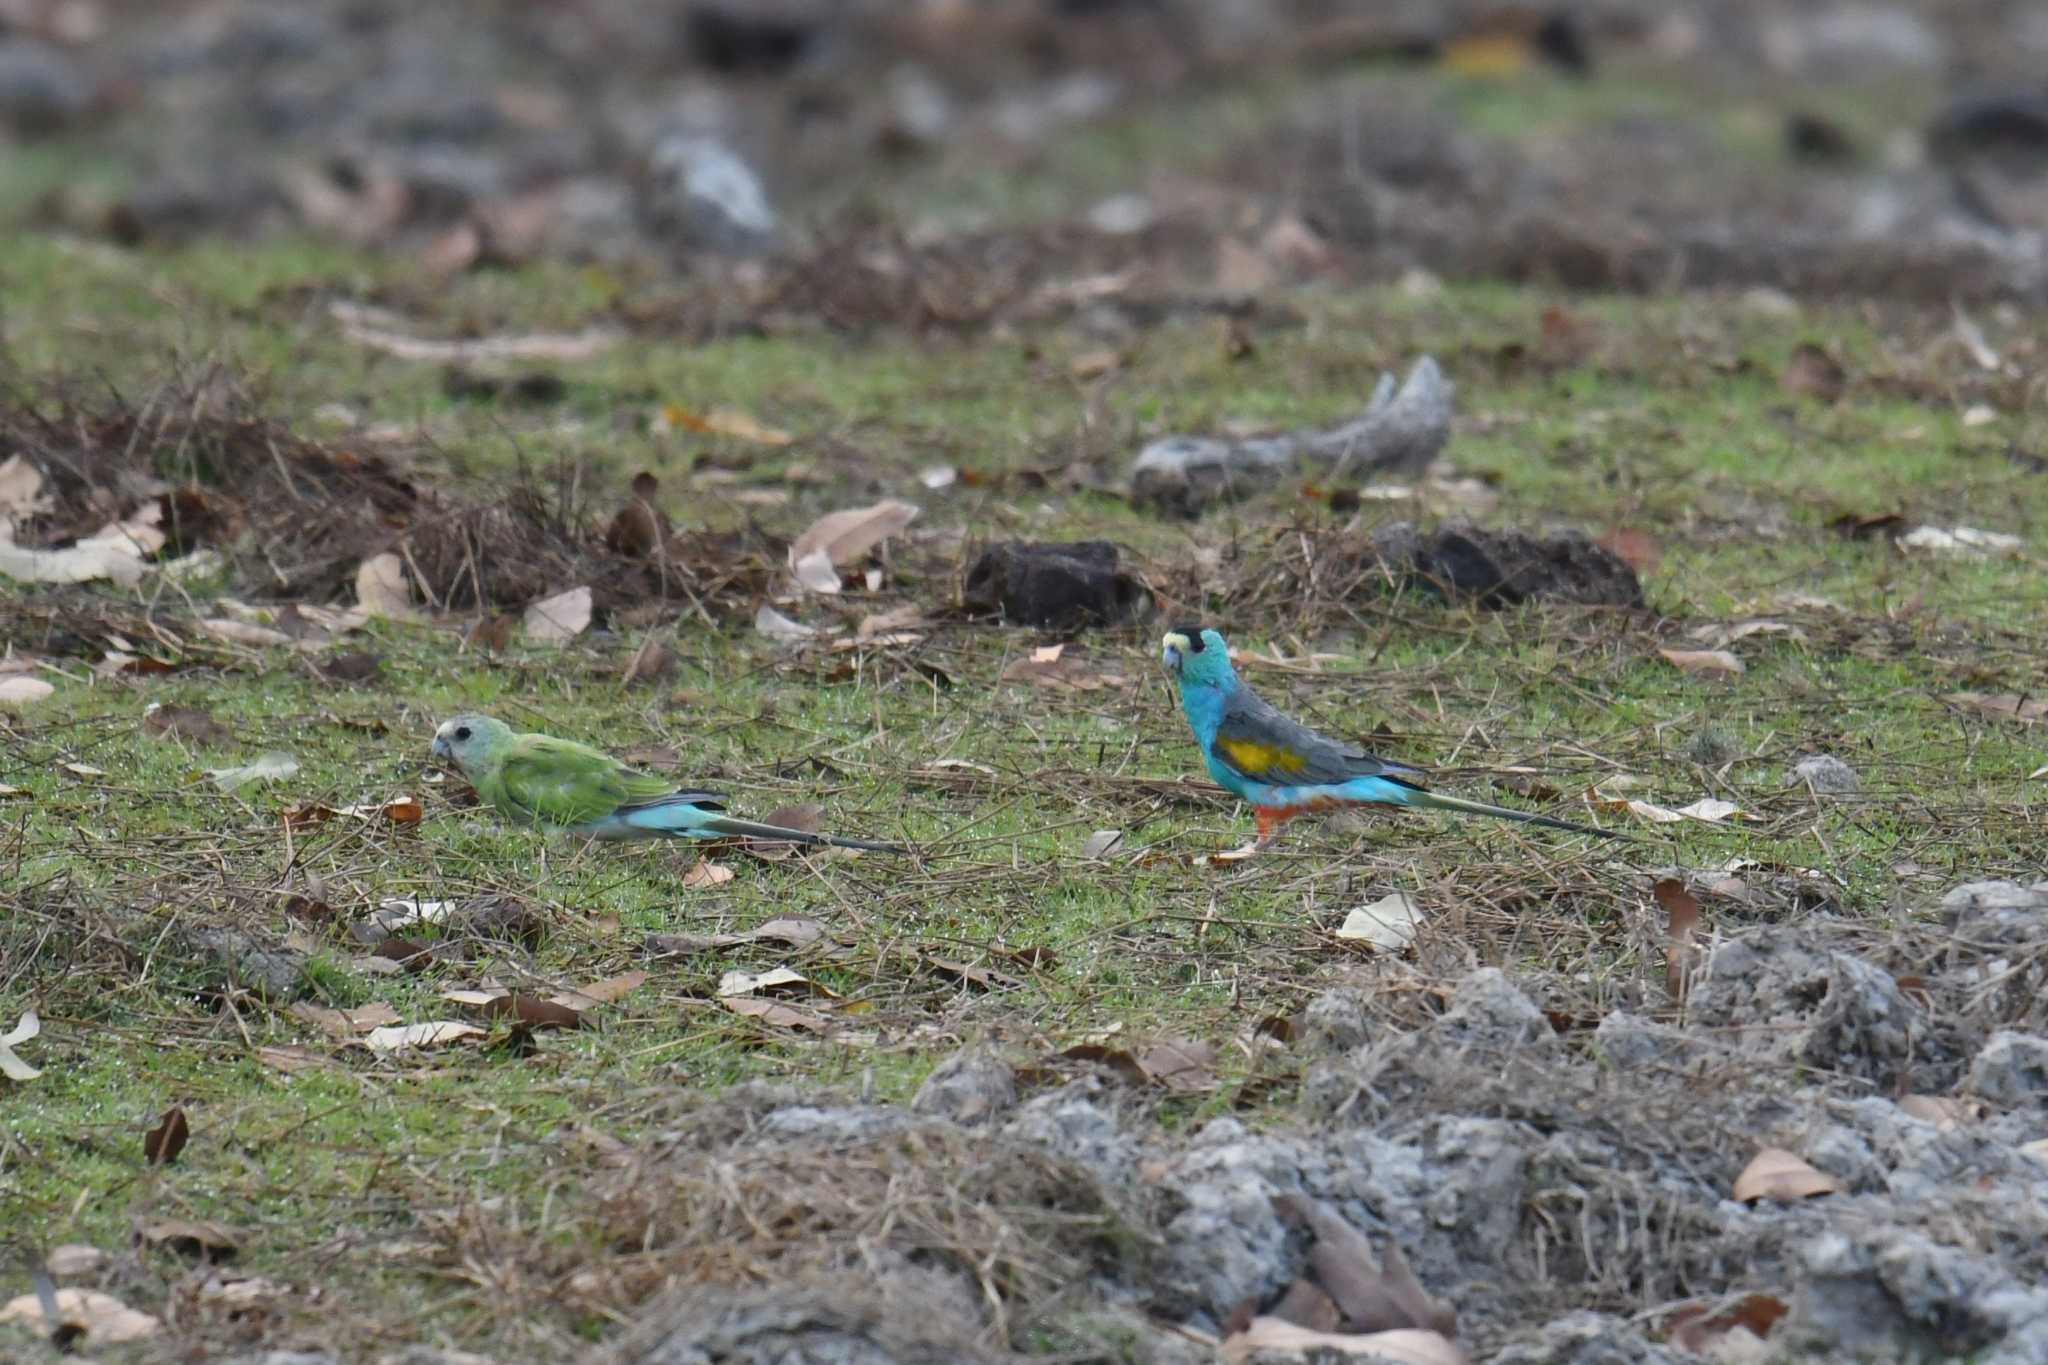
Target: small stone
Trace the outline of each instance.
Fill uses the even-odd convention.
[[[1993,1034],[1977,1054],[1970,1067],[1967,1087],[1979,1097],[1993,1103],[2006,1106],[2037,1105],[2048,1092],[2048,1039],[2006,1030]]]
[[[1859,789],[1860,779],[1854,769],[1840,759],[1824,754],[1815,754],[1802,759],[1791,769],[1794,783],[1806,785],[1817,794],[1830,795],[1852,794]]]

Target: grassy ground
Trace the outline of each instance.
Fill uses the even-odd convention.
[[[1237,1046],[1261,1018],[1288,1014],[1359,951],[1331,937],[1347,909],[1405,889],[1432,915],[1420,958],[1445,973],[1479,961],[1551,967],[1600,1004],[1652,995],[1663,970],[1647,872],[1748,860],[1758,899],[1721,908],[1727,922],[1776,913],[1786,885],[1873,922],[1919,913],[1948,882],[2039,866],[2042,732],[1989,718],[1950,695],[2028,693],[2048,666],[2048,480],[2024,456],[2048,446],[2039,403],[1966,428],[1967,359],[1934,344],[1947,320],[1816,311],[1791,324],[1722,298],[1568,302],[1579,341],[1546,351],[1543,294],[1494,288],[1306,294],[1241,357],[1207,317],[1148,329],[1106,380],[1074,380],[1067,361],[1097,345],[1065,330],[987,341],[789,335],[695,345],[643,336],[559,371],[567,397],[542,411],[448,398],[437,369],[378,357],[338,336],[322,297],[375,293],[436,333],[608,323],[627,281],[555,268],[471,277],[446,291],[326,249],[281,247],[135,256],[37,238],[4,256],[5,331],[23,392],[92,371],[137,398],[174,351],[256,373],[275,416],[345,443],[326,404],[409,431],[427,481],[458,490],[514,462],[572,463],[614,502],[632,471],[654,469],[678,524],[799,530],[818,513],[888,494],[925,509],[881,595],[786,609],[822,624],[909,601],[943,608],[975,543],[1000,537],[1116,539],[1180,602],[1228,627],[1257,686],[1322,726],[1452,770],[1451,790],[1514,801],[1483,769],[1539,767],[1559,813],[1586,819],[1589,787],[1672,806],[1724,795],[1756,816],[1743,826],[1629,824],[1646,842],[1616,848],[1477,820],[1381,818],[1298,828],[1281,854],[1226,872],[1192,860],[1245,837],[1243,814],[1191,782],[1199,767],[1154,664],[1154,628],[1088,634],[1068,649],[1126,681],[1078,692],[1003,680],[1005,667],[1052,637],[950,622],[893,649],[788,648],[753,633],[748,612],[595,631],[562,648],[466,649],[459,626],[381,626],[350,643],[382,658],[375,682],[335,685],[285,649],[158,677],[94,679],[86,657],[53,663],[54,698],[0,718],[3,1022],[33,1005],[44,1035],[22,1049],[44,1075],[0,1092],[0,1211],[27,1242],[127,1248],[136,1224],[176,1215],[231,1225],[243,1270],[324,1294],[274,1299],[261,1329],[276,1341],[348,1307],[375,1338],[531,1348],[603,1327],[557,1276],[598,1235],[582,1208],[598,1142],[643,1137],[667,1094],[783,1077],[901,1097],[963,1041],[1042,1059],[1083,1041],[1192,1037],[1222,1044],[1217,1088],[1170,1102],[1175,1115],[1284,1113],[1270,1055]],[[1103,493],[1030,487],[999,475],[1123,457],[1150,433],[1342,417],[1379,373],[1430,351],[1461,386],[1451,461],[1497,494],[1483,521],[1645,530],[1661,550],[1642,615],[1538,607],[1488,615],[1418,600],[1316,597],[1238,615],[1274,571],[1347,520],[1291,487],[1192,525],[1156,522]],[[911,840],[918,858],[720,859],[731,881],[689,885],[690,851],[551,847],[456,802],[425,761],[436,721],[464,708],[629,752],[731,793],[743,814],[817,800],[831,829]],[[308,952],[310,997],[340,1008],[385,1001],[406,1022],[466,1016],[439,992],[485,980],[556,990],[646,966],[650,979],[576,1030],[377,1059],[249,993],[218,992],[218,969],[176,945],[193,925],[225,925]],[[491,891],[530,898],[546,938],[412,976],[367,971],[349,927],[389,898],[455,899]],[[2022,535],[2020,555],[1944,561],[1831,532],[1834,518],[1888,512]],[[728,1014],[713,998],[721,972],[786,963],[832,994],[795,1003],[833,1021],[824,1036]],[[786,450],[648,433],[648,418],[668,402],[740,408],[797,435]],[[1691,676],[1659,657],[1699,627],[1764,617],[1798,628],[1739,640],[1741,677]],[[777,915],[818,920],[828,939],[646,958],[647,933],[743,931]],[[144,1248],[133,1265],[134,1301],[187,1303],[187,1328],[231,1337],[257,1329],[172,1293],[188,1272],[175,1251]],[[1786,395],[1778,380],[1794,344],[1822,343],[1851,373],[1839,404]],[[380,801],[409,791],[426,803],[419,826],[341,819],[285,834],[282,811]],[[1786,772],[1806,752],[1834,753],[1862,775],[1857,799],[1818,805]],[[489,1214],[557,1242],[561,1261],[534,1265],[453,1231]],[[274,749],[297,758],[295,775],[229,796],[200,775]],[[233,738],[201,745],[144,729],[150,703],[205,709]],[[169,1169],[145,1167],[141,1139],[171,1105],[190,1115],[192,1143]],[[622,663],[650,632],[676,651],[678,672],[654,686],[620,683]],[[939,462],[979,476],[930,493],[914,475]],[[1125,848],[1091,861],[1083,845],[1099,829],[1125,830]],[[290,894],[324,901],[333,919],[292,921]],[[737,503],[735,487],[789,493],[784,506]],[[518,1292],[543,1295],[516,1323],[498,1312]],[[1366,522],[1414,510],[1366,503]]]

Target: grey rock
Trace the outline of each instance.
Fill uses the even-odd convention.
[[[2014,1331],[2048,1319],[2048,1290],[2021,1285],[1993,1259],[1938,1243],[1917,1231],[1883,1224],[1831,1229],[1810,1240],[1801,1250],[1802,1272],[1788,1317],[1771,1336],[1773,1345],[1794,1359],[1802,1349],[1827,1359],[1938,1361],[1983,1352]]]
[[[1494,1365],[1695,1365],[1699,1358],[1653,1341],[1629,1320],[1583,1310],[1551,1321],[1532,1334],[1521,1334],[1489,1358]]]
[[[946,1118],[967,1127],[988,1123],[1008,1112],[1016,1104],[1017,1094],[1014,1071],[1008,1064],[985,1050],[970,1048],[956,1053],[938,1065],[919,1088],[910,1105],[915,1113]]]
[[[1992,1103],[2016,1108],[2022,1106],[2037,1108],[2048,1101],[2048,1039],[2002,1029],[1988,1039],[1971,1064],[1968,1077],[1968,1088],[1979,1097]]]
[[[1221,1119],[1206,1125],[1192,1146],[1172,1162],[1160,1184],[1180,1205],[1163,1230],[1159,1277],[1169,1313],[1198,1312],[1219,1320],[1248,1299],[1264,1299],[1282,1289],[1300,1270],[1300,1258],[1272,1201],[1278,1193],[1300,1190],[1302,1171],[1312,1160],[1302,1145],[1284,1138],[1253,1135],[1235,1120]]]
[[[1694,1024],[1735,1037],[1757,1053],[1863,1079],[1881,1090],[1893,1086],[1903,1070],[1928,1059],[1915,1043],[1929,1031],[1925,1011],[1903,994],[1891,974],[1853,955],[1808,947],[1811,936],[1802,928],[1771,925],[1733,939],[1714,953],[1692,990],[1688,1010]]]
[[[1321,468],[1333,479],[1349,476],[1393,478],[1418,476],[1436,457],[1449,435],[1455,391],[1432,356],[1419,358],[1398,390],[1393,374],[1383,374],[1362,415],[1327,431],[1303,431],[1265,438],[1239,440],[1181,435],[1154,440],[1140,451],[1131,472],[1133,502],[1181,515],[1194,517],[1212,503],[1264,491],[1305,462]]]
[[[1996,880],[1961,884],[1945,894],[1940,904],[1944,918],[1964,948],[1993,947],[2048,942],[2048,880],[2025,887],[2015,882]]]
[[[325,1351],[306,1351],[282,1349],[271,1349],[231,1357],[224,1365],[341,1365],[340,1357]],[[397,1358],[388,1355],[384,1359],[389,1360]]]
[[[1417,590],[1495,610],[1536,599],[1639,608],[1644,601],[1640,579],[1626,562],[1579,531],[1567,529],[1538,537],[1515,530],[1492,530],[1466,524],[1448,524],[1426,533],[1407,522],[1390,522],[1373,531],[1368,552],[1385,571],[1382,579],[1405,590]]]
[[[1596,1054],[1606,1064],[1627,1071],[1641,1071],[1652,1067],[1681,1065],[1699,1050],[1697,1040],[1678,1029],[1618,1010],[1606,1015],[1594,1031],[1593,1044]]]
[[[585,1355],[582,1365],[955,1365],[997,1360],[975,1340],[983,1325],[971,1295],[935,1272],[898,1271],[884,1276],[847,1277],[842,1281],[756,1287],[694,1286],[653,1303],[615,1342]]]
[[[1449,1009],[1435,1023],[1437,1034],[1464,1044],[1500,1049],[1525,1048],[1558,1049],[1559,1039],[1547,1016],[1496,967],[1475,970],[1462,978],[1454,989]]]
[[[221,985],[246,990],[272,1001],[291,1001],[305,994],[309,987],[304,974],[305,956],[287,949],[269,947],[248,935],[224,927],[197,926],[180,931],[176,940],[210,971],[217,974]]]
[[[776,238],[780,226],[759,175],[747,161],[719,139],[695,134],[676,134],[659,141],[650,159],[652,194],[650,208],[658,226],[681,237],[689,245],[729,254],[749,254],[767,249]]]
[[[1128,1189],[1136,1180],[1138,1145],[1104,1097],[1104,1085],[1098,1078],[1088,1077],[1026,1102],[1003,1128],[1003,1134],[1040,1147],[1088,1171],[1108,1190]]]
[[[1860,780],[1855,770],[1845,762],[1830,755],[1819,754],[1809,756],[1799,761],[1792,770],[1792,781],[1808,786],[1816,793],[1826,795],[1852,794],[1860,788]]]
[[[38,135],[58,132],[78,122],[90,109],[96,97],[96,85],[79,64],[64,52],[43,42],[27,39],[0,40],[0,121],[22,135]]]
[[[1368,1008],[1369,998],[1363,990],[1341,987],[1318,994],[1304,1007],[1300,1025],[1301,1037],[1297,1045],[1308,1052],[1348,1052],[1370,1042],[1373,1033]]]

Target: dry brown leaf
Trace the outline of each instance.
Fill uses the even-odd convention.
[[[255,1055],[260,1062],[276,1070],[288,1073],[330,1065],[329,1060],[307,1049],[290,1046],[266,1046],[258,1046]]]
[[[374,1029],[358,1041],[361,1046],[381,1055],[389,1055],[409,1050],[434,1048],[485,1035],[485,1030],[461,1021],[434,1021],[402,1026],[393,1026]]]
[[[787,966],[778,966],[765,972],[753,973],[737,969],[724,972],[716,992],[720,996],[773,995],[791,997],[837,998],[833,991]]]
[[[1101,378],[1122,368],[1125,358],[1119,350],[1109,348],[1084,353],[1073,357],[1069,362],[1069,373],[1074,379],[1085,382]]]
[[[855,640],[868,641],[877,637],[921,630],[931,624],[917,604],[908,604],[884,612],[863,616],[856,629]]]
[[[1651,572],[1661,560],[1661,548],[1655,538],[1648,532],[1637,528],[1614,527],[1598,538],[1595,543],[1615,555],[1639,574]]]
[[[187,1143],[190,1134],[188,1121],[182,1108],[174,1105],[164,1113],[158,1125],[145,1135],[143,1147],[146,1165],[165,1165],[174,1162]]]
[[[816,834],[822,830],[824,809],[817,804],[801,803],[781,807],[771,811],[761,819],[761,823],[803,833]],[[756,858],[772,862],[786,859],[804,846],[792,841],[762,839],[749,836],[742,840],[741,849]]]
[[[1273,1199],[1275,1210],[1314,1234],[1308,1263],[1317,1280],[1343,1312],[1339,1325],[1353,1334],[1417,1328],[1450,1336],[1455,1333],[1456,1315],[1448,1306],[1429,1295],[1417,1279],[1397,1243],[1389,1239],[1384,1256],[1376,1257],[1367,1238],[1331,1207],[1305,1196],[1285,1193]]]
[[[1218,1057],[1215,1048],[1199,1040],[1169,1038],[1159,1041],[1136,1057],[1137,1066],[1147,1079],[1176,1094],[1197,1094],[1213,1090],[1220,1084],[1214,1071]]]
[[[867,507],[837,511],[819,518],[789,546],[788,559],[793,568],[814,552],[822,551],[830,565],[837,567],[855,562],[884,540],[902,531],[919,513],[917,506],[896,500],[885,500]]]
[[[1221,1358],[1228,1362],[1245,1362],[1265,1352],[1291,1352],[1305,1360],[1314,1352],[1328,1351],[1373,1361],[1378,1365],[1469,1365],[1469,1358],[1454,1342],[1436,1332],[1413,1329],[1400,1329],[1362,1334],[1341,1334],[1316,1331],[1269,1316],[1254,1316],[1245,1328],[1221,1342]]]
[[[799,948],[806,947],[825,937],[824,927],[818,920],[802,917],[789,916],[773,918],[748,931],[702,935],[674,934],[650,934],[645,941],[646,950],[651,953],[692,953],[717,951],[764,942],[776,942]]]
[[[719,1004],[728,1011],[744,1017],[758,1019],[772,1026],[822,1033],[830,1029],[829,1021],[816,1014],[764,996],[720,996]]]
[[[1800,627],[1786,622],[1767,619],[1751,619],[1746,621],[1712,624],[1698,628],[1691,632],[1692,637],[1710,650],[1721,650],[1733,643],[1757,634],[1777,634],[1802,643],[1808,638]]]
[[[233,735],[207,711],[192,706],[151,703],[144,711],[142,726],[145,733],[160,738],[174,738],[205,746],[223,746],[233,742]]]
[[[1752,1293],[1728,1305],[1691,1304],[1677,1310],[1667,1322],[1668,1340],[1686,1351],[1718,1360],[1762,1358],[1753,1352],[1752,1343],[1759,1346],[1788,1311],[1786,1304],[1774,1294]]]
[[[580,1011],[615,1002],[637,989],[650,978],[646,970],[636,970],[583,985],[552,997],[555,1002]]]
[[[160,1333],[161,1325],[156,1317],[130,1308],[114,1296],[96,1290],[61,1287],[55,1294],[61,1324],[77,1335],[73,1345],[97,1346],[148,1339]],[[38,1295],[32,1293],[10,1300],[0,1311],[0,1324],[20,1324],[48,1337],[53,1332]]]
[[[778,447],[789,445],[793,437],[786,431],[765,425],[744,411],[728,407],[718,407],[700,415],[680,404],[664,404],[658,415],[655,428],[657,434],[680,430],[728,436],[758,444]]]
[[[198,626],[207,634],[225,642],[257,648],[281,647],[293,645],[292,637],[280,630],[250,622],[222,618],[199,621]]]
[[[1948,701],[1989,718],[2031,724],[2048,718],[2048,693],[2037,695],[1998,694],[1992,695],[1970,692],[1959,692],[1946,696]]]
[[[1007,990],[1020,988],[1024,983],[1018,978],[992,968],[970,964],[935,956],[926,956],[923,961],[940,974],[956,981],[989,990]]]
[[[622,682],[627,685],[658,680],[671,672],[674,666],[674,656],[657,640],[650,637],[636,651],[626,664],[622,676]]]
[[[1725,649],[1696,650],[1659,649],[1659,654],[1672,665],[1688,673],[1716,676],[1737,676],[1745,673],[1745,667],[1741,660]]]
[[[510,1020],[515,1026],[531,1031],[550,1029],[576,1029],[582,1026],[582,1017],[578,1009],[554,1000],[521,993],[511,993],[486,997],[475,1006],[485,1018]],[[446,1039],[435,1039],[434,1043],[413,1045],[435,1045]]]
[[[1666,991],[1674,1001],[1681,1002],[1685,999],[1697,951],[1695,941],[1701,910],[1700,902],[1679,878],[1666,878],[1656,882],[1652,888],[1654,897],[1667,913],[1666,948]]]
[[[691,889],[703,889],[716,886],[732,880],[735,875],[733,869],[723,864],[700,859],[685,872],[681,880],[684,887]]]
[[[350,1010],[323,1007],[301,1002],[291,1006],[289,1012],[298,1018],[315,1026],[333,1037],[343,1039],[370,1032],[381,1027],[398,1023],[399,1017],[391,1006],[383,1002],[376,1002]]]
[[[240,1251],[240,1235],[225,1225],[212,1221],[177,1218],[164,1218],[141,1223],[135,1231],[144,1244],[162,1247],[193,1258],[217,1261],[231,1259]]]
[[[588,586],[570,589],[532,604],[523,613],[522,626],[529,639],[542,644],[560,644],[574,638],[589,626],[592,615],[592,592]]]
[[[1802,343],[1792,352],[1781,378],[1781,388],[1790,395],[1811,397],[1824,404],[1832,404],[1842,396],[1847,377],[1842,365],[1824,349],[1812,343]]]
[[[52,1247],[45,1260],[45,1265],[51,1275],[58,1278],[76,1278],[99,1273],[109,1264],[112,1258],[105,1250],[86,1244],[71,1243]]]
[[[1739,1202],[1750,1203],[1765,1198],[1788,1202],[1839,1192],[1842,1187],[1838,1181],[1815,1168],[1791,1152],[1778,1148],[1765,1148],[1758,1153],[1735,1181],[1732,1197]]]
[[[41,679],[24,676],[13,676],[0,680],[0,706],[12,705],[17,706],[38,702],[51,696],[55,690],[53,685]]]
[[[368,615],[402,619],[412,615],[412,599],[403,561],[399,554],[386,552],[368,558],[360,565],[356,575],[355,588],[358,604]]]

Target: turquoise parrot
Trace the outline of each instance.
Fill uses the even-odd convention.
[[[1255,813],[1259,839],[1242,857],[1268,848],[1288,821],[1305,814],[1350,806],[1383,804],[1481,814],[1608,838],[1628,836],[1537,814],[1431,793],[1417,784],[1424,771],[1377,757],[1362,748],[1324,737],[1282,714],[1237,679],[1224,638],[1216,630],[1184,627],[1163,635],[1163,663],[1177,687],[1184,712],[1214,780],[1247,802]]]
[[[744,837],[895,853],[909,852],[903,845],[801,831],[738,819],[722,814],[725,798],[716,792],[682,788],[662,778],[639,772],[594,747],[537,733],[519,733],[494,718],[464,713],[439,726],[431,750],[434,757],[454,762],[475,786],[479,796],[514,823],[596,840]]]

